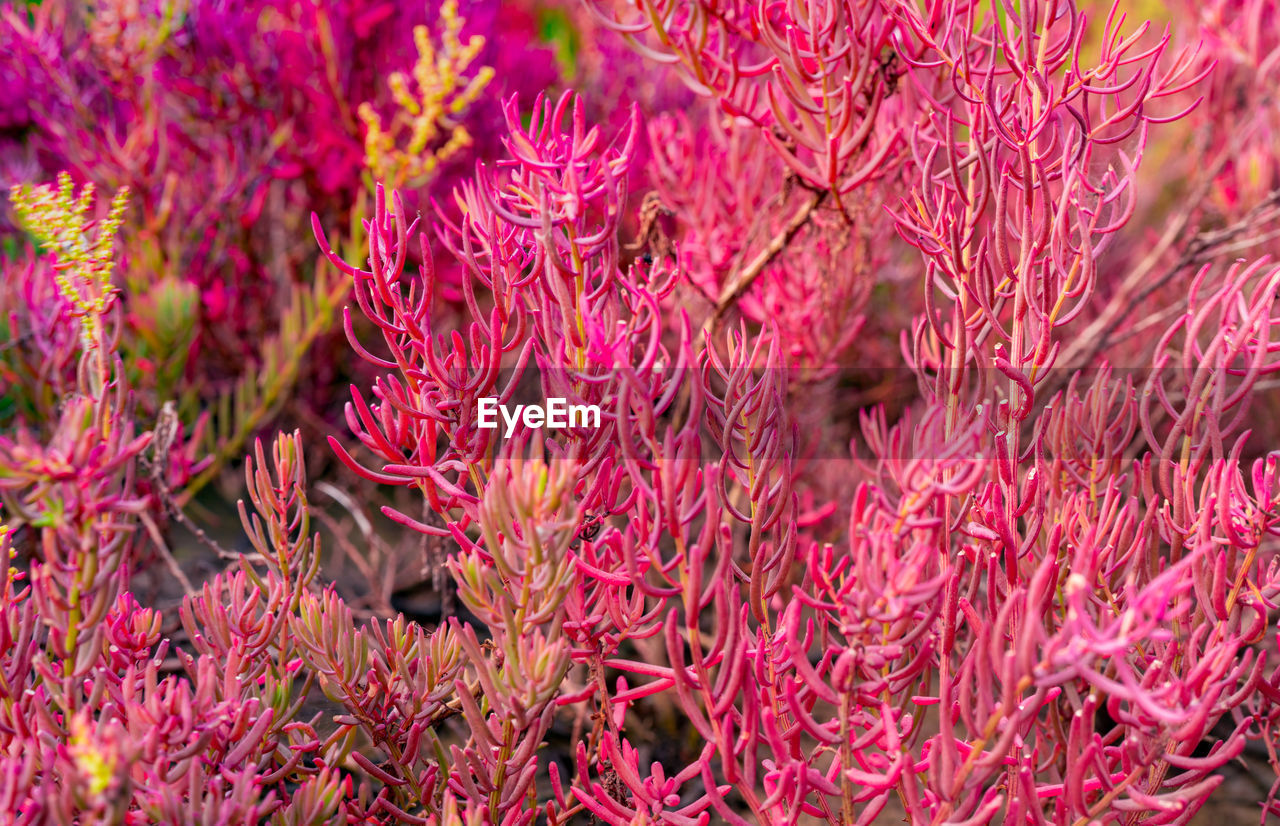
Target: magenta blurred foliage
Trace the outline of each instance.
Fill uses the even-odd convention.
[[[466,609],[432,627],[358,606],[328,580],[298,432],[255,447],[245,465],[247,550],[185,594],[175,620],[133,587],[142,557],[156,557],[186,579],[164,542],[177,491],[208,465],[171,407],[148,429],[119,342],[134,318],[182,301],[180,288],[103,308],[105,345],[78,339],[54,250],[6,264],[4,380],[27,389],[0,444],[0,493],[14,561],[0,580],[0,808],[22,823],[674,824],[1188,823],[1249,749],[1280,770],[1280,452],[1264,409],[1280,375],[1280,269],[1269,258],[1280,210],[1274,158],[1276,3],[1256,0],[1169,10],[1166,28],[1121,7],[1072,2],[591,0],[580,6],[478,4],[464,12],[490,39],[485,59],[516,82],[481,99],[473,171],[451,170],[431,192],[368,191],[351,107],[384,94],[386,72],[413,64],[407,32],[418,18],[390,4],[194,4],[164,33],[164,6],[102,5],[80,30],[60,4],[10,8],[4,35],[21,55],[3,119],[50,167],[137,190],[143,207],[133,229],[176,271],[146,269],[146,245],[125,246],[124,281],[175,273],[203,291],[203,321],[252,326],[276,279],[304,274],[312,255],[351,282],[342,322],[349,348],[368,366],[328,443],[341,466],[331,479],[406,492],[378,529],[411,535]],[[512,404],[552,398],[601,408],[601,425],[502,434],[479,419],[482,398]],[[560,92],[551,49],[576,80],[580,92]],[[301,252],[304,209],[320,251]],[[363,240],[368,255],[349,255],[338,234]],[[1277,782],[1259,813],[1280,815]]]
[[[6,56],[0,69],[0,139],[4,184],[50,181],[62,169],[105,188],[131,187],[135,213],[129,235],[127,278],[138,295],[165,277],[179,278],[198,288],[199,308],[189,378],[229,379],[238,374],[227,366],[262,360],[261,341],[272,331],[291,293],[311,281],[316,265],[315,249],[305,242],[305,216],[315,209],[345,228],[355,221],[350,197],[364,187],[364,129],[355,111],[366,100],[383,110],[391,103],[386,78],[393,71],[408,71],[416,58],[412,28],[433,21],[435,4],[374,0],[311,3],[160,0],[87,3],[58,0],[0,7],[0,48]],[[488,40],[479,59],[497,70],[493,91],[534,93],[559,81],[551,50],[537,39],[533,7],[493,2],[468,3],[466,35],[481,34]],[[502,121],[496,100],[485,99],[467,115],[477,154],[485,158],[499,147],[490,124]],[[470,166],[469,161],[445,169],[442,187]]]

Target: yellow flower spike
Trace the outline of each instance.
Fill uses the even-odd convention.
[[[463,111],[476,100],[485,87],[490,83],[494,76],[494,70],[490,67],[486,66],[481,68],[475,77],[450,105],[451,114],[457,114]]]
[[[91,741],[87,727],[81,718],[77,717],[72,720],[69,744],[69,751],[77,767],[88,780],[88,790],[90,797],[95,797],[103,793],[110,785],[116,771],[116,761],[113,755],[104,754],[102,750],[95,748]]]
[[[11,562],[16,559],[17,553],[16,548],[8,543],[8,537],[9,529],[6,524],[0,522],[0,551],[4,551],[7,558],[6,562]],[[12,579],[17,572],[11,565],[8,569],[9,577]]]
[[[399,106],[415,116],[421,114],[422,108],[409,91],[407,79],[402,72],[393,72],[388,79],[388,84],[392,92],[393,97]]]
[[[422,186],[435,174],[441,164],[471,144],[471,136],[456,120],[477,100],[494,76],[492,68],[484,65],[473,73],[469,71],[485,44],[485,38],[475,34],[462,43],[461,34],[466,22],[459,14],[457,0],[447,0],[439,11],[438,38],[434,41],[427,26],[415,26],[413,34],[418,56],[410,73],[396,72],[388,76],[387,82],[397,109],[385,125],[369,103],[361,104],[359,114],[366,127],[365,166],[374,179],[396,188]]]
[[[107,217],[97,222],[87,220],[95,199],[96,190],[92,183],[85,184],[77,197],[70,175],[64,172],[59,175],[56,187],[44,185],[34,187],[15,185],[11,190],[10,199],[20,226],[56,257],[58,271],[55,280],[60,293],[74,308],[74,314],[81,319],[82,336],[87,346],[97,341],[101,330],[101,321],[117,291],[111,283],[115,239],[122,224],[129,194],[127,187],[122,187],[113,197]]]
[[[366,127],[364,164],[373,174],[375,178],[381,178],[384,172],[382,161],[392,150],[393,144],[389,136],[383,130],[380,116],[375,112],[370,104],[364,102],[358,109],[358,115]]]
[[[459,40],[458,36],[465,21],[458,14],[456,0],[447,0],[441,5],[440,15],[445,24],[442,35],[442,39],[447,51],[455,53],[459,51]]]
[[[428,29],[425,25],[419,25],[414,28],[414,36],[415,46],[419,54],[419,58],[415,64],[414,71],[415,79],[423,89],[430,87],[434,77],[435,53]]]

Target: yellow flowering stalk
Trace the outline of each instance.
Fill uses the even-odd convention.
[[[19,225],[58,259],[56,281],[59,291],[73,307],[72,315],[80,319],[82,338],[87,350],[101,345],[103,317],[109,309],[117,291],[111,282],[115,238],[121,226],[129,192],[123,186],[112,199],[110,211],[104,220],[94,221],[88,217],[94,204],[95,188],[91,183],[85,185],[77,196],[70,175],[64,172],[59,174],[57,186],[42,185],[38,186],[16,185],[11,189],[11,199]]]
[[[469,78],[467,72],[485,44],[485,38],[476,34],[463,43],[460,34],[466,22],[459,14],[456,0],[446,0],[439,11],[442,24],[439,48],[434,44],[426,26],[415,26],[414,35],[418,58],[412,70],[412,81],[402,72],[391,73],[388,83],[398,108],[387,125],[368,102],[357,110],[366,127],[365,166],[375,180],[396,188],[420,186],[430,179],[441,164],[473,143],[471,136],[458,119],[487,87],[494,74],[492,67],[482,66]],[[406,134],[407,142],[399,145]]]
[[[68,751],[76,767],[82,775],[86,786],[85,790],[91,800],[103,794],[110,786],[115,776],[117,768],[116,756],[95,743],[90,727],[80,715],[71,720]]]
[[[0,557],[3,557],[3,564],[8,566],[8,576],[11,581],[14,577],[16,570],[9,565],[16,557],[16,549],[8,542],[9,528],[4,522],[0,522]]]

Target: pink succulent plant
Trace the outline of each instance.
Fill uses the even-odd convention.
[[[308,203],[322,268],[350,283],[341,325],[360,370],[328,451],[306,456],[299,433],[258,443],[245,462],[244,550],[211,546],[215,571],[194,585],[167,545],[172,520],[192,524],[180,492],[209,465],[172,404],[149,416],[138,389],[181,384],[161,335],[126,366],[121,329],[180,315],[199,291],[232,321],[252,292],[214,270],[121,304],[108,277],[89,329],[63,274],[84,250],[68,241],[5,263],[0,378],[16,389],[0,441],[1,547],[13,561],[0,578],[0,808],[21,822],[530,824],[1056,823],[1188,823],[1212,796],[1229,764],[1253,752],[1279,770],[1280,453],[1265,409],[1280,369],[1280,269],[1268,259],[1280,196],[1266,159],[1274,59],[1269,0],[1170,12],[1167,28],[1134,22],[1124,6],[1073,2],[592,1],[581,7],[528,4],[520,21],[554,20],[588,43],[575,92],[485,97],[475,111],[499,114],[477,165],[432,201],[377,185],[367,205],[336,114],[300,123],[307,137],[281,155],[289,198],[249,197],[243,229],[280,212],[292,244]],[[438,592],[465,608],[431,626],[384,609],[324,575],[339,549],[371,570],[382,534],[408,536]],[[344,107],[308,37],[362,39],[402,21],[398,4],[355,4],[328,35],[316,19],[279,18],[279,52],[296,70],[282,94]],[[196,7],[216,24],[162,59],[232,82],[267,58],[235,35],[251,22],[231,9]],[[90,45],[117,84],[160,42],[134,23],[155,11],[116,3],[93,17]],[[8,21],[48,69],[70,45],[54,11],[8,11]],[[147,558],[165,562],[185,591],[168,610],[137,586]],[[360,539],[310,498],[306,460],[362,525]],[[388,492],[376,528],[342,487]],[[482,414],[488,404],[543,412],[496,428]],[[600,416],[551,426],[551,400]],[[38,99],[1,123],[63,117]],[[335,242],[340,217],[354,218],[362,254]],[[190,251],[196,261],[227,242],[215,226]],[[125,256],[125,280],[171,274]],[[1209,151],[1203,171],[1176,156],[1187,140]],[[251,137],[279,126],[264,114],[235,121]],[[617,78],[651,77],[630,101]],[[1259,814],[1280,814],[1274,785]]]

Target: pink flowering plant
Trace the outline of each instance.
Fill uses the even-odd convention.
[[[1221,800],[1232,772],[1256,776],[1253,821],[1280,815],[1280,430],[1272,422],[1280,371],[1279,173],[1273,161],[1280,9],[1270,0],[1188,7],[1062,0],[521,2],[502,7],[388,2],[223,5],[190,3],[8,4],[1,13],[29,96],[0,97],[0,122],[18,171],[0,287],[0,550],[0,811],[17,823],[547,824],[1189,823]],[[215,536],[213,483],[239,502],[243,542]],[[228,346],[248,359],[229,391],[213,353]],[[306,360],[313,348],[347,355],[328,366]],[[431,594],[434,613],[410,605],[414,586]],[[293,416],[297,431],[259,434]],[[45,186],[44,164],[70,172]]]

